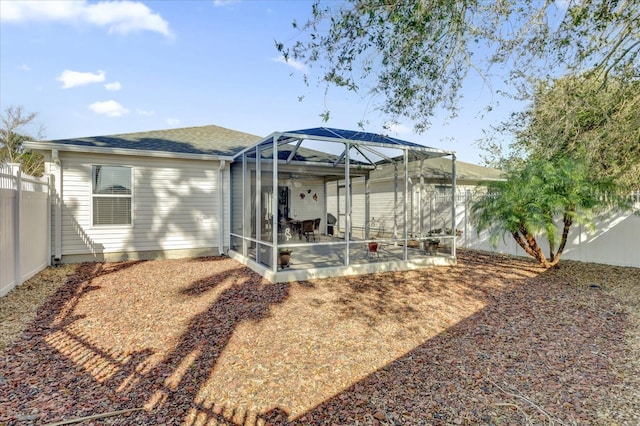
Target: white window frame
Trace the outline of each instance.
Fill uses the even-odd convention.
[[[90,203],[90,215],[91,227],[103,229],[108,228],[132,228],[134,221],[134,189],[135,185],[134,180],[135,173],[134,172],[134,167],[129,165],[102,163],[98,163],[94,164],[91,164],[89,184]],[[93,189],[94,169],[96,166],[105,167],[113,167],[126,168],[130,170],[131,190],[131,194],[94,194]],[[130,223],[116,224],[95,224],[94,211],[94,197],[103,198],[130,198]]]

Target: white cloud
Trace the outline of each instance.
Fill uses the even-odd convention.
[[[119,117],[128,113],[130,111],[124,107],[116,101],[112,100],[100,102],[95,102],[89,105],[90,110],[97,114],[105,115],[109,117]]]
[[[151,110],[146,110],[137,108],[136,111],[137,114],[143,116],[150,117],[154,115],[155,115],[155,111]]]
[[[174,127],[179,125],[180,124],[180,120],[175,118],[170,118],[168,119],[167,120],[167,124],[170,126]]]
[[[61,81],[63,84],[62,88],[65,89],[89,84],[94,83],[99,83],[105,81],[105,72],[100,69],[97,73],[85,72],[80,72],[69,70],[64,70],[61,75],[57,77],[57,80]]]
[[[0,5],[0,20],[8,22],[50,21],[57,21],[65,23],[75,23],[80,22],[107,28],[109,33],[115,33],[126,34],[131,32],[148,31],[157,32],[169,37],[171,36],[168,22],[141,2],[128,0],[118,1],[101,1],[90,3],[84,0],[78,1],[55,0],[47,1],[15,0],[1,0]]]
[[[86,7],[88,21],[94,24],[102,26],[108,26],[110,33],[114,32],[124,34],[146,30],[158,32],[166,36],[170,36],[168,22],[163,19],[160,15],[151,11],[147,6],[140,2],[124,1],[103,1]]]
[[[216,7],[226,6],[240,2],[240,0],[214,0],[213,2]]]
[[[307,72],[308,68],[307,67],[304,63],[298,61],[292,60],[294,59],[285,60],[284,56],[279,56],[281,57],[274,58],[272,59],[273,61],[285,64],[295,69],[296,71]]]
[[[105,89],[109,91],[118,91],[121,89],[121,85],[120,82],[114,82],[112,83],[108,83],[104,84]]]
[[[32,70],[31,69],[27,64],[21,64],[19,68],[20,70],[28,72]]]

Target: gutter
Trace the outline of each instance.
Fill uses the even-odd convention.
[[[123,155],[164,158],[173,158],[207,160],[225,160],[230,161],[234,158],[230,156],[211,154],[183,153],[166,151],[146,150],[122,148],[116,148],[89,146],[79,145],[61,144],[32,141],[26,141],[24,144],[25,147],[32,150],[43,150],[47,151],[52,150],[72,152]]]
[[[219,253],[221,256],[225,255],[224,250],[224,224],[225,220],[224,213],[224,191],[222,190],[223,186],[224,174],[224,170],[226,166],[226,160],[220,160],[220,165],[218,171],[218,202],[219,238]]]

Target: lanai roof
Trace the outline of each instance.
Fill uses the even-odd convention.
[[[368,165],[375,169],[379,159],[395,162],[384,153],[384,149],[399,149],[411,151],[413,159],[420,158],[427,159],[453,155],[453,151],[446,151],[424,146],[419,144],[378,134],[366,132],[322,127],[282,132],[275,132],[255,144],[237,153],[234,158],[251,151],[258,147],[270,148],[274,142],[278,145],[278,158],[287,162],[294,160],[322,163],[332,163],[334,167],[345,162],[345,150],[340,156],[321,152],[317,150],[311,150],[312,156],[305,153],[299,159],[297,154],[301,154],[308,148],[301,146],[302,141],[330,142],[348,144],[358,152],[360,159],[349,159],[353,165]],[[376,157],[376,161],[372,159],[371,154]]]
[[[415,152],[430,153],[429,157],[439,157],[453,154],[453,151],[446,151],[391,137],[374,133],[323,127],[288,131],[279,133],[275,132],[260,141],[258,145],[268,144],[273,141],[273,137],[277,135],[277,143],[291,142],[308,139],[309,140],[333,142],[350,142],[356,144],[363,144],[386,148],[397,148],[410,149]]]

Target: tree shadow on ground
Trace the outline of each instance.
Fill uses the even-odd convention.
[[[603,400],[613,397],[611,387],[620,381],[613,364],[623,351],[621,336],[627,323],[624,314],[598,308],[612,302],[603,292],[570,284],[571,273],[561,268],[540,273],[531,263],[484,255],[461,256],[460,264],[465,266],[496,262],[493,274],[473,267],[425,270],[420,279],[407,274],[382,284],[379,276],[330,282],[322,281],[295,284],[268,284],[248,269],[238,266],[194,280],[179,288],[179,297],[203,299],[207,306],[192,317],[170,351],[147,348],[127,353],[104,349],[74,327],[84,319],[75,310],[82,299],[98,292],[101,278],[111,278],[110,273],[135,268],[140,262],[84,265],[54,296],[18,342],[0,360],[0,404],[7,409],[0,420],[12,425],[20,418],[44,422],[123,409],[146,407],[147,411],[134,412],[113,419],[95,420],[90,424],[216,424],[220,425],[395,424],[494,424],[549,423],[558,419],[566,423],[593,423],[593,412]],[[274,306],[286,303],[293,285],[305,292],[316,292],[324,285],[337,293],[334,301],[309,307],[317,312],[334,308],[344,321],[356,317],[376,329],[380,317],[399,322],[408,315],[421,314],[397,297],[445,290],[463,280],[468,283],[462,292],[485,306],[398,357],[293,418],[290,407],[276,402],[269,408],[250,413],[234,401],[219,401],[215,395],[203,395],[205,382],[212,374],[235,331],[242,323],[262,321],[270,316]],[[503,284],[493,286],[482,281],[497,280]],[[212,265],[223,260],[211,258]],[[57,347],[67,348],[64,354]]]
[[[78,326],[78,322],[86,320],[86,315],[77,315],[76,308],[89,293],[101,290],[96,279],[138,265],[144,262],[124,262],[115,264],[83,264],[52,297],[19,341],[7,350],[7,355],[0,362],[0,394],[9,396],[0,398],[0,403],[6,406],[6,414],[0,415],[0,420],[13,424],[21,419],[47,421],[132,408],[146,407],[149,411],[144,413],[140,419],[133,413],[115,423],[123,424],[180,424],[195,403],[201,382],[207,379],[237,326],[244,321],[258,321],[269,316],[270,306],[286,301],[289,284],[269,284],[246,268],[239,265],[232,269],[194,281],[180,292],[186,297],[207,296],[208,292],[219,291],[211,298],[208,308],[193,317],[173,349],[158,362],[158,350],[145,349],[120,353],[116,350],[104,350],[105,346],[113,348],[120,342],[98,342]],[[208,262],[218,262],[216,258],[210,258]]]
[[[456,324],[299,417],[277,423],[285,425],[330,424],[447,424],[592,424],[598,420],[599,411],[615,396],[615,389],[622,379],[615,366],[626,352],[622,337],[628,324],[625,314],[602,308],[614,303],[610,297],[591,288],[572,283],[571,274],[563,271],[562,265],[557,269],[538,273],[486,297],[487,306]],[[506,259],[500,267],[512,268],[514,263]],[[471,284],[470,292],[479,291]]]

